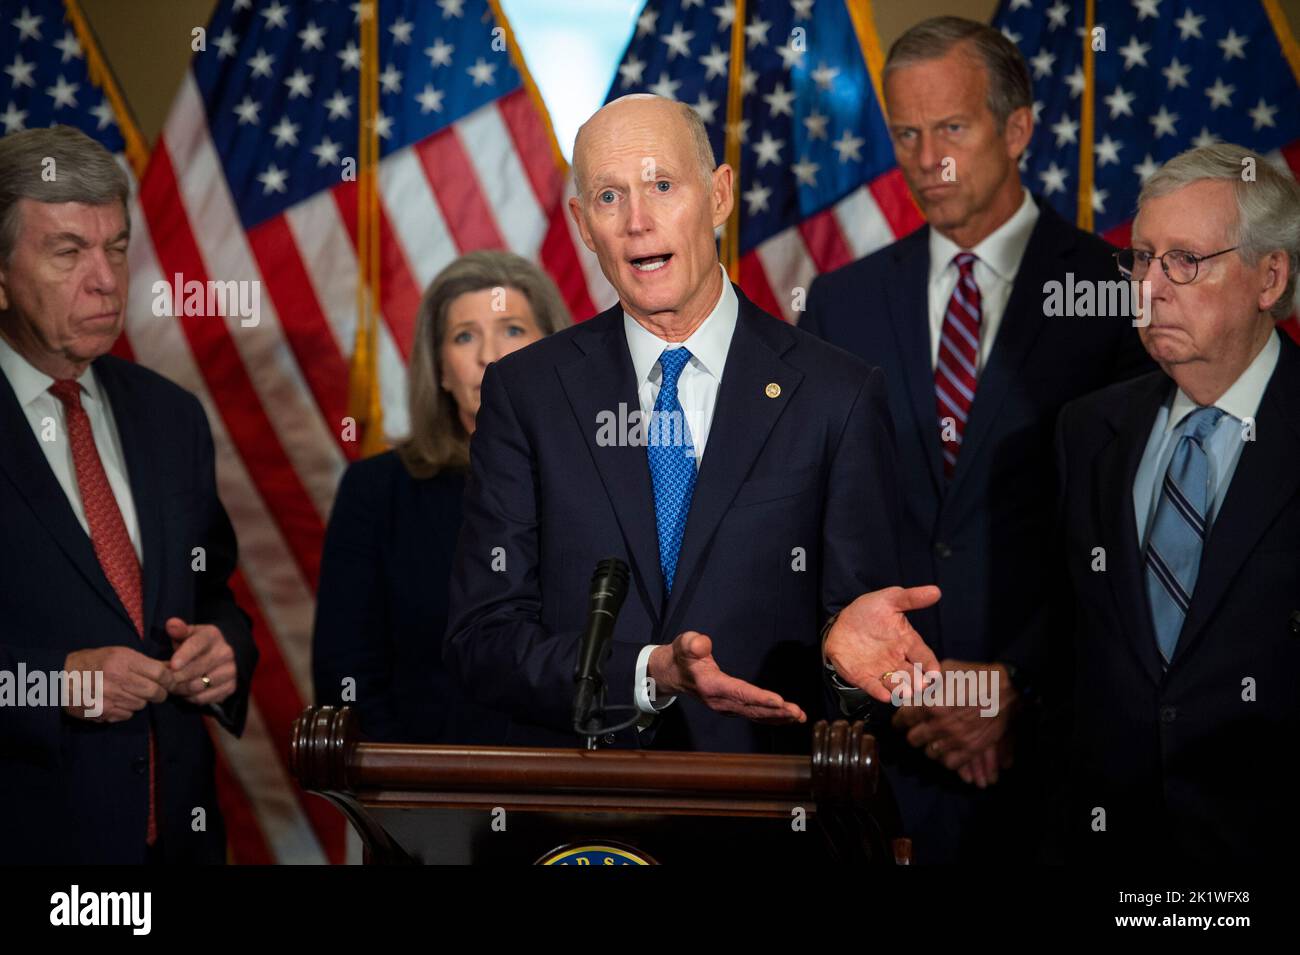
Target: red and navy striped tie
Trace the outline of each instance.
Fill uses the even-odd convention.
[[[977,377],[981,315],[981,296],[973,276],[973,266],[977,258],[972,252],[961,252],[952,259],[959,269],[959,277],[947,309],[941,331],[935,375],[935,384],[945,477],[952,478],[976,387]]]

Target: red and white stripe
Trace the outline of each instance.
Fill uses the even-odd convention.
[[[896,168],[855,190],[839,202],[768,239],[741,257],[741,287],[749,298],[770,313],[796,323],[805,305],[807,288],[818,274],[830,271],[873,252],[922,226],[923,220],[910,197],[900,172]]]

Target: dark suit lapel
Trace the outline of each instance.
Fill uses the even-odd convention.
[[[1051,278],[1064,279],[1060,261],[1074,245],[1072,229],[1045,204],[1039,204],[1040,213],[1019,267],[986,365],[980,375],[949,492],[951,496],[972,468],[980,448],[993,429],[1001,407],[1047,321],[1043,314],[1043,283]]]
[[[942,487],[941,445],[939,439],[937,401],[934,384],[928,312],[929,230],[926,226],[897,243],[891,253],[898,281],[885,284],[887,309],[901,367],[884,369],[886,375],[901,375],[908,394],[916,425],[912,432],[921,436],[933,486],[936,491]]]
[[[1138,379],[1131,393],[1126,389],[1126,404],[1112,413],[1111,424],[1115,431],[1114,438],[1095,459],[1092,486],[1107,562],[1105,575],[1109,581],[1127,637],[1144,670],[1154,683],[1160,683],[1163,671],[1150,614],[1133,500],[1133,485],[1158,409],[1169,393],[1172,384],[1161,372]]]
[[[802,381],[803,374],[780,359],[782,354],[794,345],[794,334],[789,328],[765,316],[737,289],[739,312],[735,333],[731,342],[680,551],[674,587],[663,618],[670,621],[687,592],[714,533],[753,464],[767,442],[768,435]],[[774,382],[781,389],[778,398],[767,397],[766,388]]]
[[[159,564],[162,558],[158,487],[153,459],[157,452],[150,450],[151,439],[156,442],[158,429],[151,418],[149,404],[137,395],[126,377],[119,374],[114,364],[102,359],[94,363],[96,377],[108,401],[121,445],[141,537],[144,629],[147,636],[151,626],[162,574]]]
[[[663,592],[653,500],[646,449],[620,440],[606,447],[598,443],[599,422],[610,413],[619,419],[618,434],[623,437],[622,420],[640,409],[634,371],[624,331],[621,305],[617,305],[584,323],[575,333],[572,341],[583,354],[575,362],[556,368],[620,527],[637,576],[644,588],[642,596],[654,616],[662,605]],[[626,411],[620,415],[620,402]]]
[[[1256,418],[1255,438],[1243,448],[1223,503],[1215,519],[1206,542],[1190,607],[1170,666],[1175,666],[1196,647],[1213,615],[1255,545],[1282,508],[1300,492],[1300,472],[1295,465],[1300,459],[1300,361],[1296,347],[1284,339],[1277,366],[1266,388]]]
[[[130,617],[103,572],[88,535],[79,522],[65,493],[55,477],[6,376],[0,373],[0,447],[0,468],[72,563],[93,589],[129,623]]]

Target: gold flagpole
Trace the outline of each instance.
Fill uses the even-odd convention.
[[[1092,34],[1095,23],[1095,0],[1087,0],[1085,7],[1085,28],[1083,42],[1084,91],[1081,100],[1081,109],[1079,147],[1079,180],[1076,219],[1078,227],[1090,232],[1094,230],[1094,217],[1092,201],[1094,178],[1093,150],[1094,128],[1095,65],[1092,47]]]
[[[89,79],[103,91],[113,109],[117,124],[125,144],[125,153],[137,178],[142,177],[148,158],[148,148],[113,74],[103,56],[93,32],[80,7],[78,0],[64,0],[65,12],[85,56]]]
[[[721,245],[721,259],[731,280],[738,284],[740,279],[739,268],[739,236],[741,212],[741,149],[740,134],[743,115],[743,96],[742,79],[744,71],[746,1],[735,0],[735,15],[732,26],[724,149],[724,161],[733,169],[733,193],[735,200],[731,214],[724,226]]]
[[[376,120],[379,110],[378,74],[378,4],[369,0],[362,3],[359,14],[361,58],[359,74],[358,187],[358,245],[357,324],[349,378],[349,416],[355,420],[359,431],[361,457],[367,457],[386,449],[377,367],[376,329],[380,304],[380,259],[379,200],[377,188],[377,169],[379,161],[379,138]]]

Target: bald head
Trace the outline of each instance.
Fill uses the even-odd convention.
[[[574,165],[577,194],[568,201],[569,210],[587,248],[596,253],[603,273],[618,293],[626,313],[666,341],[684,341],[715,306],[723,291],[723,273],[719,263],[715,235],[734,207],[732,169],[725,163],[715,166],[703,123],[688,106],[656,96],[632,95],[607,104],[582,126],[575,143]]]
[[[648,142],[661,142],[666,146],[685,146],[687,151],[695,157],[703,183],[708,183],[715,166],[714,156],[705,125],[697,113],[689,105],[654,95],[641,93],[628,95],[610,102],[593,114],[580,128],[576,136],[573,153],[573,169],[578,195],[584,195],[589,181],[587,173],[591,166],[591,155],[599,156],[612,144],[630,133],[641,133]],[[647,152],[647,158],[656,159],[655,152]]]

